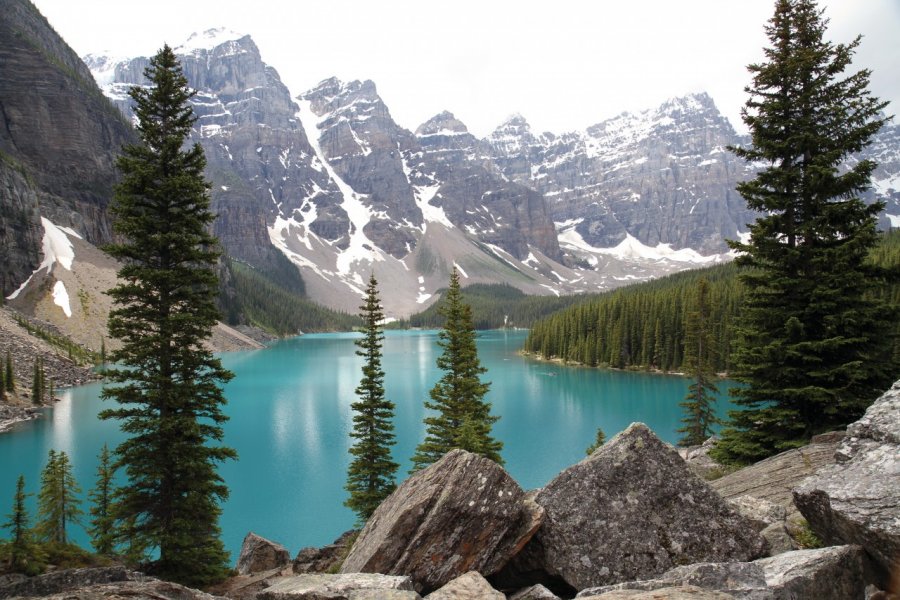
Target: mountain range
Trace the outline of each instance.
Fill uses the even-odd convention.
[[[302,93],[287,89],[274,67],[265,63],[251,37],[217,29],[195,35],[176,49],[190,86],[197,91],[191,102],[197,118],[192,138],[205,148],[217,236],[227,254],[283,285],[329,307],[356,313],[370,271],[378,278],[387,315],[401,318],[428,306],[456,266],[464,284],[506,282],[529,293],[558,295],[602,290],[682,269],[730,259],[725,239],[740,239],[755,216],[735,191],[735,183],[752,175],[754,167],[736,158],[726,148],[748,143],[719,112],[711,98],[703,93],[673,99],[655,108],[618,115],[580,131],[559,134],[533,132],[524,118],[516,114],[481,140],[450,112],[442,112],[410,132],[396,123],[373,82],[329,79]],[[0,180],[6,184],[0,221],[0,246],[13,257],[0,275],[3,294],[8,296],[40,265],[40,216],[97,244],[110,239],[106,206],[115,176],[111,164],[120,144],[134,140],[127,88],[143,84],[148,57],[120,59],[92,54],[79,61],[25,0],[6,0],[17,12],[1,17],[7,32],[0,43],[0,79],[17,83],[0,91],[7,127],[0,131]],[[900,127],[889,123],[864,154],[879,162],[871,194],[889,201],[882,227],[900,224]],[[73,90],[67,102],[53,102],[54,94],[28,83],[30,77],[64,81]],[[49,168],[53,153],[75,152],[84,162],[74,169]],[[58,71],[52,76],[22,59],[30,53]],[[42,132],[39,145],[23,141],[31,130]],[[86,167],[102,170],[89,180],[82,176]],[[65,56],[66,70],[46,56]],[[64,146],[73,137],[88,150]],[[66,193],[86,186],[93,192]]]

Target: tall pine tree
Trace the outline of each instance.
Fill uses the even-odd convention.
[[[440,310],[445,319],[445,324],[439,335],[439,344],[444,351],[437,361],[437,366],[445,373],[430,392],[431,402],[425,402],[425,406],[438,414],[424,418],[426,429],[426,439],[418,446],[412,460],[415,471],[435,462],[451,449],[458,448],[480,454],[503,465],[500,453],[503,444],[491,436],[492,426],[500,417],[490,415],[490,404],[483,399],[491,384],[482,382],[479,377],[487,371],[481,365],[477,355],[476,336],[470,306],[462,300],[458,273],[455,267],[451,274],[449,287]]]
[[[869,95],[869,70],[845,74],[860,40],[835,45],[825,39],[827,22],[813,0],[779,0],[766,30],[771,45],[765,49],[766,61],[748,66],[753,78],[743,116],[751,134],[751,145],[732,150],[745,160],[764,165],[755,178],[739,184],[738,189],[750,208],[763,214],[752,226],[748,243],[731,243],[742,254],[738,259],[747,293],[745,306],[737,326],[738,336],[732,374],[745,385],[736,389],[736,401],[743,409],[731,413],[731,422],[714,454],[721,461],[750,462],[805,443],[813,434],[842,427],[859,417],[870,402],[886,389],[893,377],[884,331],[890,331],[891,311],[867,292],[879,283],[879,275],[866,259],[877,240],[876,219],[884,204],[879,201],[867,206],[858,195],[869,187],[875,162],[846,160],[866,146],[885,121],[882,111],[887,104]]]
[[[684,324],[685,333],[684,344],[683,369],[692,380],[687,396],[680,406],[686,411],[681,423],[685,425],[677,430],[682,436],[679,441],[680,446],[701,445],[712,433],[712,426],[718,422],[715,412],[716,397],[718,389],[715,383],[715,370],[713,366],[716,354],[716,338],[712,321],[709,294],[709,284],[705,277],[698,281],[693,306],[685,315]]]
[[[15,386],[13,364],[10,352],[7,350],[5,360],[5,381],[6,391],[11,394],[15,392]]]
[[[147,570],[167,579],[194,586],[206,585],[227,576],[229,558],[220,539],[220,503],[229,493],[216,468],[219,462],[237,457],[233,450],[222,445],[225,401],[220,384],[233,377],[204,345],[218,316],[214,301],[218,289],[214,266],[219,254],[209,228],[214,217],[209,209],[208,185],[202,174],[206,163],[201,145],[185,146],[196,118],[188,102],[192,95],[174,52],[165,45],[151,60],[144,73],[149,85],[130,89],[142,144],[126,146],[117,164],[123,176],[112,206],[115,229],[124,241],[109,247],[109,253],[123,262],[118,285],[109,292],[116,305],[109,318],[109,333],[121,341],[121,347],[110,355],[116,366],[107,369],[104,397],[118,401],[120,408],[105,410],[101,417],[119,419],[128,438],[115,451],[128,484],[117,492],[116,512],[123,524],[120,534],[132,546],[156,553]]]
[[[361,381],[355,391],[360,400],[351,405],[354,412],[352,437],[356,440],[349,451],[353,458],[349,467],[346,488],[350,495],[344,504],[357,514],[359,521],[364,523],[381,503],[396,487],[395,476],[399,465],[392,460],[390,448],[394,443],[393,424],[394,404],[385,398],[384,383],[385,374],[381,365],[382,350],[384,336],[382,328],[384,316],[378,293],[377,282],[373,273],[370,278],[360,315],[364,322],[363,337],[355,341],[358,355],[364,358]]]

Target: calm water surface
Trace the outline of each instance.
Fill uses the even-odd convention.
[[[354,333],[310,335],[283,341],[265,350],[230,353],[222,356],[224,366],[237,374],[225,388],[231,420],[225,425],[225,443],[238,451],[239,460],[224,464],[220,471],[231,490],[222,519],[224,542],[235,560],[245,533],[252,531],[285,544],[293,555],[302,547],[326,544],[354,525],[355,515],[342,506],[352,419],[350,408],[361,373],[362,359],[355,355]],[[503,454],[508,472],[527,490],[544,485],[563,468],[580,460],[599,426],[610,437],[635,421],[645,422],[665,441],[675,442],[688,381],[680,377],[568,367],[529,360],[516,354],[524,342],[525,331],[481,332],[478,343],[479,357],[488,371],[484,378],[492,382],[488,398],[500,420],[494,425],[494,435],[504,442]],[[18,474],[25,474],[27,492],[37,492],[40,472],[50,448],[68,452],[84,497],[94,484],[98,453],[105,442],[112,448],[123,439],[116,423],[95,419],[104,404],[99,398],[101,383],[63,391],[60,403],[42,419],[17,426],[12,432],[0,435],[0,515],[10,512]],[[401,478],[405,478],[415,446],[424,438],[424,400],[442,373],[435,368],[437,331],[387,332],[383,360],[387,396],[396,403],[394,458],[401,464]],[[87,535],[77,527],[72,536],[87,546]],[[723,417],[729,407],[723,398],[718,409]],[[36,512],[31,497],[31,516]]]

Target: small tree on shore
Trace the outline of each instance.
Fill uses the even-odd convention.
[[[346,488],[350,495],[344,504],[355,512],[360,522],[364,523],[381,503],[396,487],[395,476],[399,465],[392,460],[390,448],[394,443],[393,424],[394,404],[384,396],[384,372],[381,365],[383,338],[382,324],[384,316],[378,293],[377,282],[373,273],[370,278],[360,316],[364,322],[363,337],[354,342],[358,348],[356,354],[364,359],[361,381],[355,391],[360,400],[351,404],[353,411],[353,429],[349,435],[356,440],[349,451],[354,458],[349,466]]]
[[[41,487],[38,497],[38,516],[37,531],[43,541],[64,544],[68,544],[67,528],[69,524],[79,523],[82,513],[78,496],[81,491],[74,478],[68,455],[63,451],[57,453],[52,448],[48,454],[48,460],[41,476]]]
[[[10,533],[12,538],[7,546],[11,565],[14,571],[35,574],[41,570],[36,549],[32,541],[29,523],[29,517],[25,503],[28,496],[25,492],[25,481],[24,476],[20,475],[17,480],[12,512],[7,516],[7,520],[3,525]]]
[[[712,426],[718,422],[714,408],[717,400],[718,388],[715,383],[715,371],[713,366],[716,353],[715,340],[709,298],[709,284],[705,277],[697,282],[696,294],[691,309],[686,313],[684,321],[684,343],[683,370],[693,380],[684,401],[679,404],[685,411],[682,423],[685,425],[677,430],[682,436],[678,443],[682,446],[700,445],[712,435]]]
[[[490,415],[490,404],[483,399],[491,384],[480,381],[480,376],[487,371],[481,365],[477,355],[476,338],[471,307],[462,300],[458,272],[455,267],[451,273],[449,287],[439,313],[447,319],[439,335],[438,345],[444,350],[437,360],[437,366],[445,373],[430,392],[431,402],[425,401],[425,407],[438,413],[424,419],[426,426],[426,438],[419,445],[412,459],[414,472],[433,463],[449,451],[458,448],[483,455],[503,465],[500,453],[503,444],[491,436],[492,426],[500,417]]]
[[[97,553],[103,555],[113,555],[115,548],[115,520],[113,512],[113,479],[115,472],[115,467],[111,464],[109,448],[105,443],[99,455],[96,486],[89,493],[89,498],[93,504],[89,510],[91,518],[88,532],[91,537],[91,545]]]
[[[5,381],[6,391],[11,394],[15,392],[15,385],[13,364],[10,352],[7,349],[5,360]]]
[[[586,448],[586,455],[590,456],[593,452],[603,445],[606,441],[606,437],[604,431],[598,427],[596,434],[595,441],[591,445]]]

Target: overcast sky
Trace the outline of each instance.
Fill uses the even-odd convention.
[[[373,80],[397,123],[411,130],[441,110],[450,110],[475,134],[483,137],[513,113],[523,114],[534,130],[560,133],[585,127],[625,111],[641,111],[669,98],[697,91],[708,91],[722,111],[740,131],[739,110],[746,98],[742,88],[750,82],[745,65],[762,59],[763,27],[773,11],[774,0],[458,0],[439,2],[424,0],[156,0],[139,4],[128,0],[33,0],[59,34],[81,55],[102,52],[124,57],[153,54],[164,42],[176,47],[194,32],[222,26],[253,36],[265,62],[274,67],[295,96],[327,77]],[[861,33],[864,37],[853,66],[873,69],[871,91],[891,103],[889,113],[900,113],[900,0],[820,0],[831,22],[829,38],[844,43]]]

